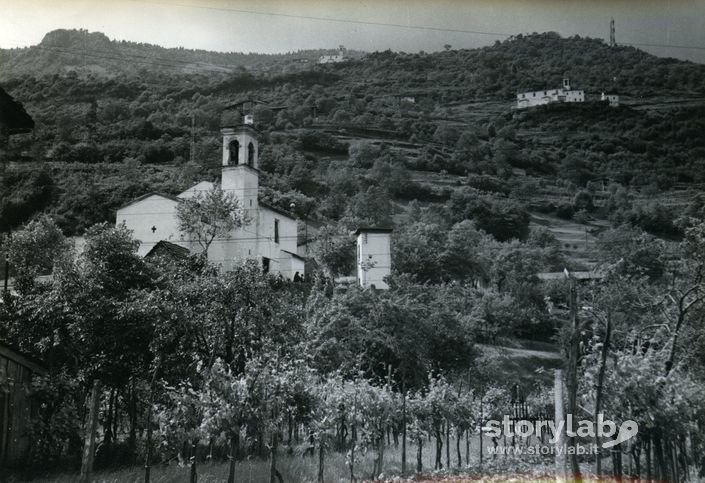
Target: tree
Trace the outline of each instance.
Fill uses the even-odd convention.
[[[486,251],[490,247],[496,243],[489,235],[477,228],[472,221],[466,220],[454,225],[448,233],[445,249],[441,254],[441,262],[444,269],[451,279],[458,280],[487,281],[489,277],[490,265]]]
[[[392,225],[392,216],[394,211],[394,207],[388,193],[385,189],[375,186],[371,186],[365,191],[359,192],[349,200],[346,212],[343,220],[349,228],[356,228],[361,226],[372,227],[384,227]]]
[[[318,233],[316,237],[317,242],[316,247],[316,257],[328,271],[332,276],[340,276],[349,275],[353,273],[355,269],[355,239],[350,232],[342,224],[324,226]]]
[[[179,203],[177,207],[177,215],[180,231],[186,234],[201,247],[203,256],[207,256],[208,249],[215,238],[225,236],[233,230],[249,224],[251,220],[248,214],[234,195],[230,193],[226,193],[217,185],[211,190],[205,193],[199,191],[193,198],[188,198]]]
[[[130,382],[144,375],[151,359],[150,346],[154,334],[153,329],[157,317],[143,317],[154,304],[154,300],[144,297],[145,290],[152,287],[152,274],[142,258],[136,255],[137,245],[126,228],[103,224],[87,230],[84,250],[77,258],[67,257],[54,267],[53,283],[34,287],[13,300],[12,311],[3,325],[11,342],[26,352],[47,361],[50,376],[61,383],[37,388],[38,392],[66,402],[67,411],[81,407],[92,380],[98,379],[104,382],[113,402],[115,390],[127,392]],[[103,451],[109,450],[116,425],[112,401],[107,416],[103,421],[104,431]],[[39,424],[48,417],[56,417],[60,423],[65,415],[49,404],[46,410],[37,415]],[[66,427],[51,426],[60,437],[75,441],[71,431],[66,431]],[[45,441],[55,438],[41,432],[48,427],[39,425],[39,439]],[[62,444],[54,439],[50,446]],[[71,391],[70,397],[63,391]]]
[[[441,260],[441,256],[446,245],[447,233],[440,225],[420,222],[403,225],[402,229],[393,232],[392,256],[394,263],[394,272],[412,275],[421,282],[436,282],[445,279],[445,270]]]
[[[619,263],[618,270],[623,274],[637,277],[646,276],[655,281],[664,275],[666,268],[665,246],[664,242],[630,225],[623,225],[616,228],[608,230],[601,234],[597,244],[603,255],[605,263]]]
[[[456,127],[448,124],[440,124],[436,129],[433,135],[433,139],[437,142],[449,147],[454,147],[459,139],[460,135]]]
[[[37,276],[43,274],[50,274],[56,264],[67,258],[69,246],[63,234],[52,218],[44,215],[26,225],[20,230],[14,233],[10,241],[8,250],[10,265],[15,277],[15,282],[18,292],[25,293],[31,289]]]
[[[515,238],[523,241],[529,234],[529,215],[525,208],[515,201],[484,194],[471,188],[464,188],[453,192],[450,199],[445,206],[451,221],[458,222],[468,219],[473,220],[478,228],[492,235],[499,241],[505,241]]]

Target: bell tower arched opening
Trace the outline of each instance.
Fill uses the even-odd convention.
[[[255,159],[255,147],[254,145],[251,141],[248,145],[247,163],[249,167],[254,167]]]
[[[231,140],[228,146],[228,150],[230,155],[229,160],[230,165],[239,165],[239,156],[240,146],[239,141],[235,139]]]

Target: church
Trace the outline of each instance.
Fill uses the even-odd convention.
[[[297,219],[288,212],[266,204],[258,200],[259,178],[258,150],[259,132],[254,128],[252,115],[242,116],[243,124],[222,129],[222,172],[220,185],[222,190],[233,195],[251,220],[249,224],[233,230],[225,236],[215,238],[208,250],[208,260],[227,271],[231,270],[244,259],[256,259],[264,271],[293,280],[304,276],[304,258],[297,254]],[[215,183],[203,181],[175,196],[156,193],[146,194],[117,209],[116,225],[125,224],[133,233],[134,238],[140,242],[139,255],[146,256],[155,250],[170,246],[178,251],[197,253],[202,249],[199,244],[180,231],[177,215],[177,206],[200,192],[207,192],[214,188]]]

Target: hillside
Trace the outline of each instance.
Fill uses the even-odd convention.
[[[72,72],[82,76],[113,77],[122,75],[139,76],[147,71],[173,75],[207,74],[213,76],[230,74],[246,70],[259,73],[281,73],[290,70],[298,70],[316,62],[321,55],[330,54],[332,50],[311,50],[282,54],[266,54],[231,52],[216,52],[179,48],[167,48],[150,44],[112,40],[102,33],[83,30],[61,30],[48,32],[38,45],[20,49],[0,49],[0,81],[22,76],[38,77],[48,75],[65,75]],[[355,52],[347,52],[352,57],[360,54]]]
[[[218,127],[233,120],[229,104],[246,97],[260,98],[276,109],[261,108],[255,113],[266,144],[263,154],[265,197],[285,208],[294,200],[300,215],[323,224],[354,220],[378,223],[401,218],[413,199],[437,211],[457,192],[479,192],[490,206],[507,202],[517,217],[528,208],[532,226],[544,225],[555,234],[579,268],[595,258],[579,245],[609,225],[628,221],[661,236],[680,236],[674,219],[689,206],[705,172],[705,66],[655,57],[630,47],[609,48],[602,41],[576,37],[564,39],[553,33],[519,36],[483,49],[411,54],[380,51],[343,64],[307,65],[294,62],[296,54],[273,56],[201,52],[114,41],[97,32],[57,31],[48,34],[38,47],[2,52],[3,87],[30,111],[37,125],[33,136],[15,137],[12,142],[13,169],[3,177],[0,226],[17,226],[39,211],[54,213],[67,233],[79,233],[96,221],[111,220],[116,207],[146,191],[177,192],[195,180],[216,178],[220,145]],[[623,106],[613,110],[595,101],[573,106],[545,106],[525,112],[511,109],[516,91],[558,86],[566,76],[593,101],[602,90],[620,94]],[[383,210],[354,207],[369,194],[378,199],[383,192]],[[589,194],[589,202],[574,203],[581,190]],[[576,223],[561,230],[562,219],[570,225],[575,212],[580,212]],[[526,237],[521,229],[498,237]],[[249,69],[226,73],[220,66]],[[669,201],[672,190],[680,192],[678,201]],[[196,157],[189,162],[192,138]],[[91,55],[75,56],[83,47]]]

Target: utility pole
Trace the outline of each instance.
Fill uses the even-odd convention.
[[[190,156],[190,161],[193,163],[195,160],[195,115],[192,111],[191,120],[191,135]]]
[[[86,431],[82,460],[81,470],[79,479],[80,483],[90,483],[92,480],[92,474],[94,457],[96,445],[96,431],[98,423],[98,416],[100,401],[101,382],[95,378],[93,385],[90,402],[88,421],[86,425]]]
[[[4,295],[6,296],[8,295],[9,287],[10,259],[9,250],[9,243],[12,237],[11,227],[8,231],[8,236],[5,242],[5,259],[4,290]]]
[[[554,448],[556,479],[556,483],[565,483],[566,455],[565,432],[565,418],[563,404],[563,370],[557,369],[554,374],[554,419],[556,434],[553,436],[556,442]]]
[[[573,421],[577,414],[577,393],[578,377],[577,373],[580,348],[580,334],[578,317],[577,298],[577,290],[575,278],[566,268],[565,272],[569,280],[570,290],[571,334],[570,339],[567,388],[568,390],[568,413]],[[573,450],[570,456],[570,460],[572,477],[576,482],[581,480],[579,465],[576,452],[576,440],[574,430],[576,428],[566,428],[568,435],[568,444]]]
[[[5,264],[4,285],[4,294],[6,295],[8,294],[9,280],[9,253],[6,252],[5,257]]]

